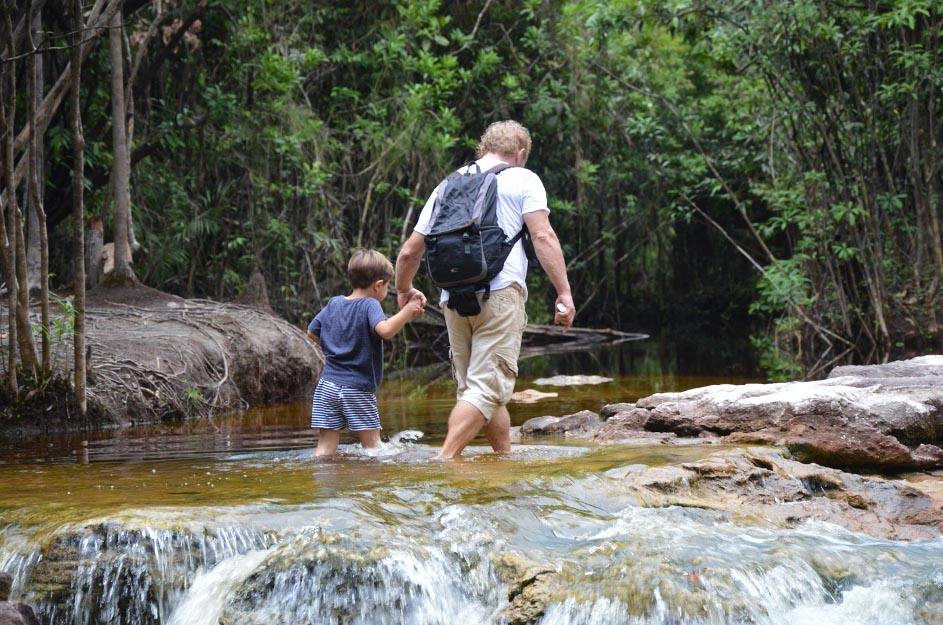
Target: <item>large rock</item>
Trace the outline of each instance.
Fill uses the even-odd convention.
[[[607,425],[593,435],[600,441],[613,442],[638,437],[638,431],[670,433],[682,437],[722,437],[724,441],[738,443],[759,443],[785,446],[801,459],[837,468],[891,470],[943,467],[943,356],[928,356],[907,361],[867,367],[838,367],[827,380],[770,384],[716,385],[675,393],[661,393],[640,399],[635,405],[622,404],[601,413]]]
[[[524,423],[520,429],[521,434],[528,435],[558,435],[571,436],[595,431],[600,426],[601,422],[599,415],[589,410],[584,410],[579,412],[561,417],[548,416],[532,418]]]
[[[96,288],[87,294],[86,319],[88,419],[75,417],[77,410],[45,410],[39,405],[41,418],[0,421],[0,433],[8,429],[13,436],[30,436],[37,430],[82,430],[139,424],[170,419],[213,416],[222,413],[242,411],[249,406],[297,400],[310,396],[322,369],[323,355],[301,328],[264,312],[261,308],[200,300],[187,300],[145,287]],[[74,362],[70,350],[54,350],[54,372],[63,379],[71,379]]]

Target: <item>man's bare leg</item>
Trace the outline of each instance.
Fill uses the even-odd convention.
[[[448,422],[448,429],[445,441],[441,450],[434,458],[439,460],[446,459],[455,459],[459,457],[464,449],[478,434],[484,425],[484,417],[473,404],[460,400],[457,401],[450,414]]]
[[[510,442],[510,418],[508,410],[505,406],[501,406],[496,410],[491,419],[483,428],[484,433],[495,452],[500,453],[510,452],[511,447]]]
[[[331,456],[335,453],[339,443],[340,435],[340,431],[321,428],[318,429],[318,442],[317,447],[314,453],[314,457]]]

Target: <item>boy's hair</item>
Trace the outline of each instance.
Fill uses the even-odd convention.
[[[506,120],[492,123],[487,128],[476,149],[476,157],[480,158],[489,153],[494,153],[504,157],[512,157],[523,147],[529,155],[532,143],[530,134],[526,127],[513,120]]]
[[[391,281],[394,275],[394,268],[390,260],[378,251],[361,249],[353,253],[348,264],[348,278],[353,288],[366,288],[378,280]]]

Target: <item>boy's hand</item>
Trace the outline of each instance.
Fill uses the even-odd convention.
[[[420,292],[416,291],[412,295],[404,308],[410,309],[412,318],[417,318],[423,314],[426,301],[425,296]]]
[[[424,308],[426,304],[426,296],[420,291],[414,288],[411,288],[407,291],[397,291],[397,298],[400,309],[405,308],[412,299],[417,296],[421,298],[421,307]]]

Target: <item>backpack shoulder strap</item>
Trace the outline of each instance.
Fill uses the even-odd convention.
[[[487,170],[486,173],[492,173],[496,175],[507,169],[511,168],[516,166],[507,163],[502,162]]]

